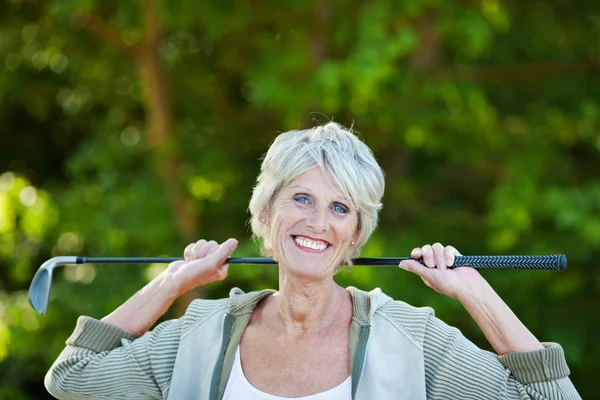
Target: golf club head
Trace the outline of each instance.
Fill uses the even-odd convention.
[[[77,258],[76,256],[58,256],[50,259],[43,263],[37,271],[31,282],[28,294],[29,301],[34,310],[40,314],[45,315],[47,311],[49,300],[52,281],[52,274],[55,267],[71,264],[76,264]]]

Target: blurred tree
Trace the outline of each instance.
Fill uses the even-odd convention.
[[[584,398],[595,392],[593,373],[600,367],[600,347],[593,334],[600,326],[593,307],[600,299],[600,273],[592,267],[600,255],[600,160],[598,56],[600,4],[592,1],[461,1],[419,0],[363,2],[347,0],[263,2],[197,1],[0,0],[0,191],[0,399],[49,398],[42,385],[43,375],[64,345],[80,313],[102,318],[165,267],[161,266],[68,266],[56,275],[49,315],[39,318],[27,304],[26,288],[37,267],[47,258],[59,254],[177,256],[189,242],[201,237],[223,240],[233,235],[242,241],[237,254],[256,255],[259,248],[248,239],[246,207],[259,166],[259,158],[279,131],[313,126],[330,118],[356,128],[387,172],[387,186],[380,228],[363,251],[368,256],[407,254],[412,247],[437,241],[453,244],[466,254],[567,254],[571,266],[566,273],[524,272],[486,272],[485,276],[540,339],[560,342],[566,350],[574,383]],[[489,346],[459,304],[433,293],[417,278],[395,270],[359,268],[339,276],[340,283],[368,289],[378,286],[390,295],[416,305],[429,305],[484,349]],[[223,297],[233,285],[249,291],[277,285],[274,268],[234,267],[228,280],[202,289],[202,297]],[[167,317],[176,317],[191,299],[186,297]]]

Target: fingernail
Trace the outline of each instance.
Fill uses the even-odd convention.
[[[403,262],[400,262],[399,267],[406,270],[407,269],[407,265],[405,261],[401,261]]]

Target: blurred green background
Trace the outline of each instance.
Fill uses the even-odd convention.
[[[258,248],[249,238],[246,209],[262,156],[278,132],[334,121],[353,127],[373,150],[386,173],[387,184],[380,226],[364,250],[364,256],[403,256],[414,247],[437,241],[454,245],[464,254],[567,254],[570,266],[566,272],[484,271],[485,276],[539,340],[560,342],[567,354],[572,380],[584,398],[595,397],[600,363],[599,319],[600,277],[597,261],[600,257],[600,1],[403,0],[233,1],[0,0],[0,399],[49,399],[41,381],[82,313],[101,319],[161,271],[164,265],[90,265],[57,269],[48,316],[40,317],[29,306],[26,294],[31,277],[42,262],[56,255],[119,256],[180,256],[185,245],[200,238],[241,240],[235,255],[256,256]],[[368,290],[376,287],[413,305],[434,307],[438,315],[483,348],[491,348],[460,304],[428,289],[419,278],[397,269],[358,267],[337,277],[340,283]],[[276,286],[276,268],[232,266],[228,280],[204,287],[177,302],[166,317],[178,317],[193,297],[219,298],[235,285],[248,291]]]

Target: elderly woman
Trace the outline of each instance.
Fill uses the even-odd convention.
[[[384,188],[383,173],[369,148],[354,135],[333,122],[310,130],[289,132],[279,135],[266,155],[250,202],[251,224],[255,236],[262,241],[265,254],[273,256],[279,263],[279,289],[248,293],[234,288],[227,300],[194,300],[183,317],[153,326],[178,296],[192,289],[227,277],[228,267],[224,262],[238,245],[233,238],[221,244],[203,239],[186,247],[183,261],[174,262],[160,275],[103,320],[81,317],[66,347],[46,376],[45,384],[50,393],[60,399],[236,399],[276,399],[299,398],[308,400],[389,399],[575,399],[580,397],[571,383],[562,348],[554,343],[539,343],[475,269],[467,268],[449,269],[458,253],[457,249],[437,243],[412,250],[412,258],[423,258],[426,266],[414,261],[405,261],[399,266],[420,276],[428,286],[463,303],[498,354],[478,349],[457,330],[437,319],[430,308],[417,308],[390,298],[377,289],[368,292],[339,286],[333,278],[340,267],[357,255],[376,227]]]

